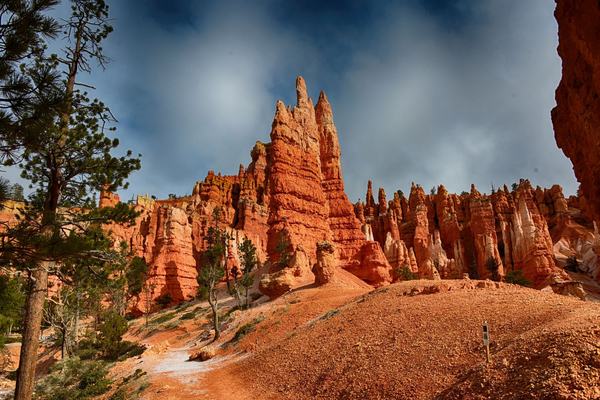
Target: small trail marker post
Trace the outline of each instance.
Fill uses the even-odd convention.
[[[483,322],[483,343],[485,347],[486,351],[486,362],[490,364],[490,358],[489,339],[489,333],[488,326],[487,322]]]

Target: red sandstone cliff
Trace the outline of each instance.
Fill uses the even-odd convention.
[[[380,286],[397,279],[397,268],[405,266],[424,279],[453,279],[468,274],[475,278],[490,277],[484,265],[491,257],[498,262],[500,275],[511,270],[522,270],[538,289],[567,278],[554,261],[554,252],[582,257],[584,252],[590,270],[596,271],[598,247],[595,234],[585,236],[591,244],[577,247],[573,229],[553,229],[557,226],[567,226],[566,217],[590,230],[589,213],[575,208],[588,205],[584,197],[565,199],[559,186],[548,189],[533,189],[527,181],[522,181],[517,191],[509,192],[507,187],[490,195],[482,195],[473,186],[470,194],[460,196],[448,193],[441,185],[436,195],[426,195],[421,187],[413,184],[409,198],[396,192],[390,201],[381,187],[375,203],[372,182],[368,183],[366,202],[352,205],[345,194],[341,171],[341,153],[330,104],[322,91],[315,107],[307,94],[305,82],[300,76],[296,83],[297,105],[292,108],[278,101],[271,132],[271,143],[257,142],[251,153],[252,162],[245,168],[241,164],[237,175],[224,176],[210,171],[204,180],[195,184],[191,197],[171,200],[154,200],[138,196],[137,207],[142,213],[134,227],[113,226],[116,244],[124,240],[137,255],[144,257],[150,267],[150,282],[153,286],[152,299],[167,292],[178,302],[195,295],[197,274],[203,252],[206,248],[205,237],[216,207],[220,208],[218,223],[235,238],[228,248],[227,266],[231,269],[239,260],[236,245],[248,236],[257,247],[260,261],[276,260],[275,247],[282,233],[290,242],[289,251],[294,253],[292,269],[264,276],[260,286],[263,293],[275,297],[294,287],[315,281],[314,270],[317,284],[328,284],[348,271],[371,285]],[[101,205],[115,204],[117,197],[103,192]],[[330,243],[324,247],[318,252],[318,243]]]
[[[486,261],[493,257],[500,266],[498,271],[501,276],[512,270],[520,270],[538,289],[569,278],[556,265],[554,259],[554,243],[550,235],[549,224],[555,226],[563,214],[579,215],[578,210],[570,209],[558,184],[549,190],[538,188],[534,190],[528,181],[522,181],[517,190],[511,193],[506,187],[490,195],[483,195],[473,187],[470,194],[461,196],[448,194],[444,186],[439,186],[436,195],[426,195],[421,187],[412,185],[409,201],[399,195],[384,205],[386,197],[383,189],[379,190],[379,204],[372,198],[372,183],[368,185],[366,203],[356,203],[355,208],[356,215],[363,223],[363,231],[368,232],[383,246],[386,256],[393,267],[407,266],[421,277],[431,279],[445,279],[460,278],[466,273],[475,278],[491,278],[491,273],[485,267]],[[556,241],[561,240],[558,234]]]
[[[595,0],[556,0],[557,4],[555,15],[559,29],[558,33],[559,39],[558,53],[562,59],[562,78],[556,92],[556,107],[551,111],[557,144],[571,160],[576,177],[581,184],[580,189],[588,201],[593,215],[597,222],[600,218],[600,57],[600,33],[598,28],[600,24],[600,3]]]

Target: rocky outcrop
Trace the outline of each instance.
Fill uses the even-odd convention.
[[[291,270],[289,269],[283,269],[283,270],[268,274],[263,274],[260,281],[259,290],[261,294],[268,296],[272,299],[276,298],[291,290],[297,286],[296,280]]]
[[[492,204],[489,198],[474,195],[471,199],[469,206],[471,213],[471,230],[476,251],[478,273],[479,279],[486,279],[492,277],[491,271],[486,269],[486,263],[490,260],[494,260],[500,264],[498,274],[503,275],[503,267],[498,248],[498,239],[496,234],[495,217]]]
[[[110,207],[115,205],[119,203],[120,201],[119,195],[117,194],[112,193],[106,190],[102,190],[100,193],[99,208]]]
[[[558,184],[549,189],[532,188],[528,181],[523,180],[515,191],[511,192],[505,187],[489,195],[482,194],[473,186],[470,194],[457,195],[449,194],[443,186],[439,186],[436,194],[426,195],[421,187],[413,184],[409,199],[398,193],[384,208],[372,199],[372,183],[368,185],[366,203],[357,203],[354,208],[358,219],[363,221],[363,231],[380,241],[387,259],[394,269],[406,265],[422,279],[457,279],[468,273],[472,279],[492,279],[492,273],[486,267],[486,263],[495,263],[498,267],[497,275],[501,276],[512,270],[521,270],[536,288],[548,287],[557,279],[568,279],[554,261],[554,244],[549,229],[565,214],[579,214],[569,206]],[[385,193],[380,189],[379,201],[385,201]],[[586,255],[594,253],[588,249]]]
[[[374,287],[378,287],[392,282],[394,273],[391,266],[387,260],[379,243],[374,241],[367,241],[361,249],[361,264],[347,265],[346,269],[353,274]]]
[[[591,230],[575,222],[569,214],[563,214],[559,220],[557,226],[552,229],[551,233],[554,244],[554,254],[557,265],[563,269],[567,268],[579,272],[587,274],[600,282],[600,263],[597,256],[600,254],[600,236],[596,226]]]
[[[280,233],[285,227],[289,234],[289,239],[293,247],[299,244],[303,244],[313,263],[315,259],[317,242],[332,239],[327,222],[328,213],[325,194],[321,185],[321,162],[319,140],[319,129],[317,125],[312,101],[307,95],[304,81],[300,76],[296,83],[297,106],[290,110],[279,100],[271,133],[271,168],[269,182],[271,197],[269,208],[269,234],[268,252],[277,262],[275,248],[279,240]]]
[[[320,155],[322,180],[321,184],[325,195],[328,213],[327,220],[332,240],[335,245],[339,261],[344,264],[357,264],[356,254],[358,254],[365,240],[365,236],[361,230],[360,223],[354,214],[354,210],[344,191],[344,184],[342,178],[340,158],[341,154],[337,134],[337,130],[333,122],[331,107],[324,92],[321,93],[315,109],[315,113],[319,134]]]
[[[201,348],[197,351],[193,353],[189,356],[189,361],[195,361],[197,360],[202,361],[206,361],[211,359],[215,357],[216,353],[215,349],[212,345],[208,345]]]
[[[317,243],[317,260],[312,269],[312,271],[315,276],[315,284],[320,286],[335,282],[335,278],[337,267],[335,252],[333,245],[330,242],[325,241]]]
[[[551,111],[557,145],[572,162],[575,175],[581,184],[580,190],[589,203],[594,218],[597,222],[600,217],[600,144],[598,137],[600,130],[600,40],[598,33],[598,21],[600,21],[600,4],[594,0],[571,1],[567,0],[556,0],[557,4],[555,15],[558,25],[558,34],[559,38],[558,53],[562,60],[562,78],[555,94],[557,106]]]
[[[355,218],[352,205],[345,194],[341,171],[339,144],[330,106],[324,93],[320,93],[318,104],[313,108],[312,100],[308,97],[304,80],[300,76],[296,82],[297,104],[293,109],[285,107],[282,102],[278,102],[271,133],[271,139],[269,185],[270,190],[268,248],[269,255],[276,261],[277,255],[274,250],[282,230],[286,229],[292,246],[303,245],[311,263],[316,261],[316,242],[329,241],[338,248],[337,257],[341,266],[351,264],[355,267],[361,263],[357,255],[365,241],[365,236],[361,231],[359,221]]]

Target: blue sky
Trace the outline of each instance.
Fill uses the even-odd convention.
[[[209,170],[236,175],[240,164],[249,165],[251,148],[257,140],[267,142],[277,100],[295,104],[295,77],[301,75],[306,79],[309,95],[316,101],[320,90],[325,90],[332,106],[342,151],[343,177],[350,200],[364,199],[368,179],[390,195],[399,188],[407,194],[413,181],[427,189],[443,183],[450,192],[468,190],[473,182],[481,192],[525,178],[544,188],[558,182],[569,195],[578,188],[569,162],[555,144],[550,115],[562,65],[557,54],[557,26],[553,16],[554,2],[549,0],[361,1],[258,1],[108,0],[115,30],[104,44],[105,54],[114,60],[106,69],[81,78],[99,89],[93,94],[110,106],[119,121],[117,133],[123,149],[143,154],[142,169],[131,176],[130,189],[120,194],[124,201],[141,192],[166,198],[169,193],[186,194]]]

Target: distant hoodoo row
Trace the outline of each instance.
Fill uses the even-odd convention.
[[[234,238],[229,247],[227,265],[229,269],[240,262],[236,246],[247,236],[256,245],[260,261],[277,261],[276,246],[283,236],[289,243],[288,252],[293,255],[289,269],[262,276],[261,291],[272,298],[308,281],[324,284],[335,283],[380,286],[397,280],[399,271],[406,270],[426,279],[457,279],[467,274],[474,278],[491,278],[491,273],[485,266],[491,259],[497,263],[499,275],[511,270],[520,270],[538,288],[563,286],[570,278],[555,264],[555,241],[551,231],[554,227],[579,225],[591,222],[585,216],[585,199],[565,199],[558,185],[549,190],[533,189],[526,180],[512,193],[506,188],[490,195],[482,195],[473,187],[469,195],[449,195],[441,185],[436,195],[425,195],[422,188],[413,185],[408,199],[398,193],[388,202],[382,188],[375,203],[370,181],[365,203],[351,204],[344,192],[340,161],[341,153],[330,104],[322,91],[315,106],[308,96],[304,80],[300,77],[296,81],[297,105],[292,108],[278,101],[269,143],[257,142],[251,153],[252,161],[246,169],[242,164],[237,175],[223,176],[210,171],[203,181],[195,184],[191,197],[166,200],[155,200],[139,196],[136,207],[142,214],[134,227],[112,226],[116,244],[123,241],[149,264],[154,298],[169,293],[177,302],[195,296],[197,286],[195,278],[201,262],[208,227],[214,224],[213,211],[217,206],[221,209],[219,222]],[[560,260],[583,254],[570,241],[562,241]],[[116,195],[102,193],[101,207],[119,201]],[[596,263],[590,259],[590,273],[597,275]],[[586,240],[592,244],[596,236],[591,232]],[[593,255],[596,247],[589,244]],[[136,312],[144,310],[141,303]]]

